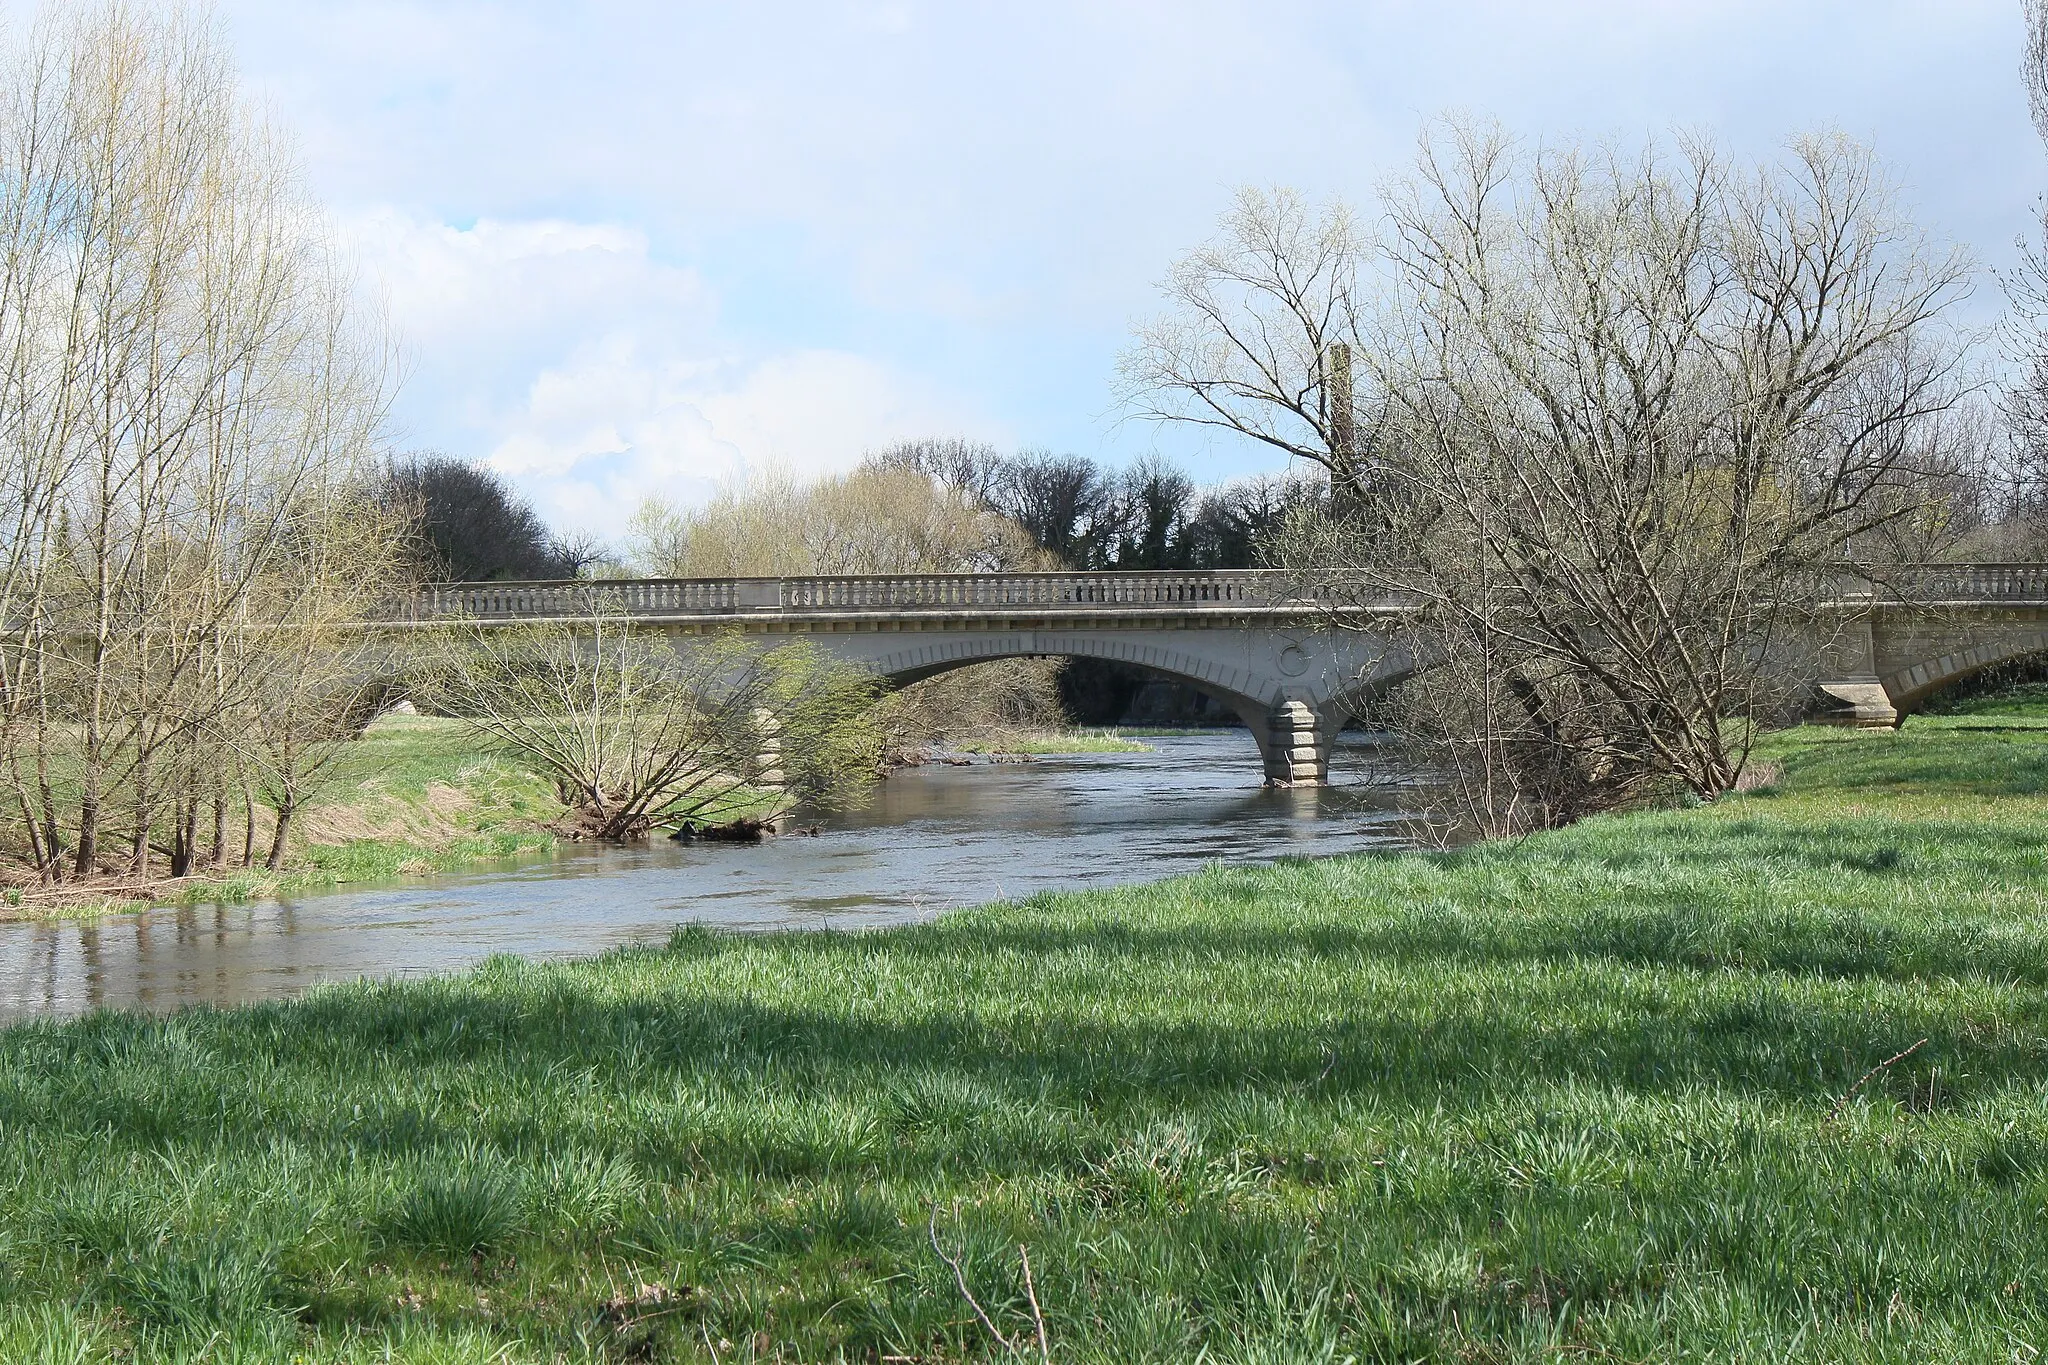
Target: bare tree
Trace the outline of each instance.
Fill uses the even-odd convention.
[[[1408,602],[1414,655],[1438,665],[1417,730],[1489,763],[1518,762],[1520,780],[1480,786],[1512,819],[1554,823],[1669,782],[1710,798],[1736,783],[1758,727],[1789,713],[1828,626],[1815,607],[1831,593],[1845,553],[1887,557],[1927,523],[1955,472],[1952,447],[1930,436],[1965,388],[1959,351],[1937,321],[1968,284],[1967,261],[1933,251],[1899,216],[1870,153],[1837,137],[1800,139],[1781,164],[1744,168],[1697,142],[1676,151],[1520,147],[1494,128],[1456,124],[1424,139],[1415,172],[1389,189],[1372,308],[1353,315],[1355,381],[1357,477],[1371,505],[1296,532],[1288,559],[1334,597]],[[1295,328],[1293,389],[1264,403],[1281,417],[1230,423],[1262,440],[1275,419],[1306,423],[1309,348],[1330,335],[1320,313]],[[1271,247],[1253,253],[1264,279],[1322,278],[1331,253],[1316,240],[1299,269],[1276,267]],[[1216,307],[1203,302],[1195,318],[1213,331]],[[1189,389],[1163,366],[1154,380]],[[1240,320],[1231,335],[1268,332]]]
[[[1173,264],[1162,286],[1169,310],[1140,329],[1137,345],[1122,357],[1119,368],[1128,408],[1136,417],[1221,428],[1327,469],[1340,482],[1351,475],[1353,398],[1345,371],[1357,331],[1357,280],[1371,249],[1345,204],[1314,205],[1289,189],[1240,189],[1216,239]]]
[[[218,748],[231,752],[250,782],[251,797],[260,797],[274,815],[266,867],[277,871],[286,860],[293,820],[338,776],[340,758],[386,701],[405,638],[369,624],[391,615],[406,584],[411,525],[363,487],[330,489],[304,499],[285,533],[291,547],[285,562],[250,595],[251,626],[231,641],[237,653],[234,694],[220,713]],[[190,816],[179,823],[178,846],[190,852],[196,845]],[[213,843],[217,860],[225,840],[217,823]]]
[[[2009,459],[1997,520],[2006,523],[2005,541],[2037,554],[2048,544],[2048,198],[2036,205],[2037,231],[2034,240],[2020,242],[2020,263],[2002,279],[2010,306],[2002,341],[2013,373],[2001,396],[2002,415],[2010,442]],[[2023,10],[2027,33],[2021,72],[2036,132],[2048,146],[2048,2],[2024,0]]]
[[[869,675],[800,644],[765,650],[737,637],[668,638],[639,632],[601,587],[593,587],[578,619],[528,627],[476,627],[432,663],[422,689],[436,706],[464,719],[482,737],[536,766],[555,780],[560,797],[588,837],[611,840],[639,839],[655,828],[771,820],[798,799],[828,805],[857,791],[878,770],[878,737],[866,720],[873,694]]]
[[[965,493],[982,504],[991,504],[1007,469],[1007,461],[993,445],[957,437],[906,440],[867,455],[863,462],[865,467],[887,470],[905,470],[920,474]]]

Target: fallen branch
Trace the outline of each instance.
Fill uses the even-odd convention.
[[[1025,1287],[1033,1321],[1042,1365],[1049,1362],[1049,1342],[1045,1324],[1037,1297],[1026,1246],[1020,1242],[1019,1249]]]
[[[1929,1041],[1929,1037],[1924,1037],[1903,1050],[1871,1067],[1845,1092],[1835,1101],[1826,1121],[1831,1122],[1837,1119],[1848,1102],[1870,1081],[1886,1069],[1909,1056]]]
[[[928,1231],[935,1254],[952,1270],[958,1291],[985,1329],[1013,1359],[1023,1360],[1028,1358],[1023,1346],[1015,1339],[998,1328],[970,1289],[960,1259],[948,1254],[940,1243],[937,1227],[938,1207],[933,1202]],[[1050,1357],[1048,1333],[1036,1292],[1026,1246],[1020,1242],[1019,1251],[1025,1288],[1041,1365],[1049,1365]],[[957,1202],[953,1212],[957,1220]]]

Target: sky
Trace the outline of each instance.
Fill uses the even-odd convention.
[[[306,174],[402,340],[405,374],[392,419],[399,444],[485,461],[508,475],[558,527],[615,535],[644,496],[693,501],[748,470],[834,471],[897,439],[955,435],[1120,461],[1161,449],[1207,481],[1275,467],[1259,448],[1129,420],[1115,407],[1115,363],[1173,258],[1207,238],[1236,186],[1281,185],[1370,207],[1376,184],[1403,167],[1426,120],[1451,110],[1494,117],[1528,138],[1641,138],[1679,128],[1708,133],[1743,157],[1775,157],[1795,132],[1832,127],[1871,143],[1895,173],[1912,216],[1939,241],[1965,246],[1988,271],[1966,309],[1983,322],[1999,311],[1992,269],[2011,260],[2048,175],[2019,81],[2020,0],[1258,0],[1033,0],[1032,4],[851,0],[702,4],[678,0],[215,0],[247,86],[296,137]]]

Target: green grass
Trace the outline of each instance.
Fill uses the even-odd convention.
[[[1115,728],[1077,727],[1069,730],[1049,731],[1011,731],[958,742],[952,746],[962,753],[1051,755],[1148,752],[1151,747],[1129,737],[1127,733]]]
[[[1921,724],[1936,721],[1953,726],[1995,725],[2007,727],[2048,727],[2048,683],[2017,683],[1982,694],[1937,699],[1931,708],[1936,714],[1916,718],[1908,724]]]
[[[930,1220],[998,1329],[1027,1344],[1024,1245],[1057,1361],[2027,1361],[2048,1343],[2048,740],[1920,722],[1892,735],[1799,730],[1771,741],[1777,784],[1712,806],[1598,820],[1555,834],[1457,852],[1309,861],[982,908],[902,931],[742,938],[688,930],[667,945],[559,967],[500,960],[446,981],[326,988],[297,1003],[148,1020],[116,1014],[0,1032],[0,1359],[673,1361],[1006,1359],[930,1246]]]

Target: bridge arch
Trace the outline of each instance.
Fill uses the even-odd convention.
[[[2048,655],[2048,622],[2019,629],[2008,628],[1990,637],[1970,641],[1950,639],[1947,649],[1880,675],[1884,688],[1894,707],[1903,715],[1917,709],[1938,691],[1988,669],[2031,655]]]
[[[976,663],[1023,657],[1093,658],[1130,664],[1154,675],[1197,688],[1233,709],[1244,722],[1260,754],[1268,783],[1281,786],[1324,781],[1335,736],[1361,700],[1409,673],[1406,663],[1377,648],[1363,650],[1329,638],[1253,630],[1156,632],[1078,627],[1044,630],[1002,630],[869,636],[865,640],[887,642],[860,647],[858,636],[815,636],[816,642],[861,662],[897,687]]]
[[[1282,691],[1283,679],[1242,664],[1125,635],[1081,631],[1033,632],[918,640],[868,660],[872,669],[895,685],[903,685],[972,664],[1008,658],[1043,657],[1091,658],[1131,664],[1163,677],[1194,686],[1234,706],[1264,712],[1266,698]]]

